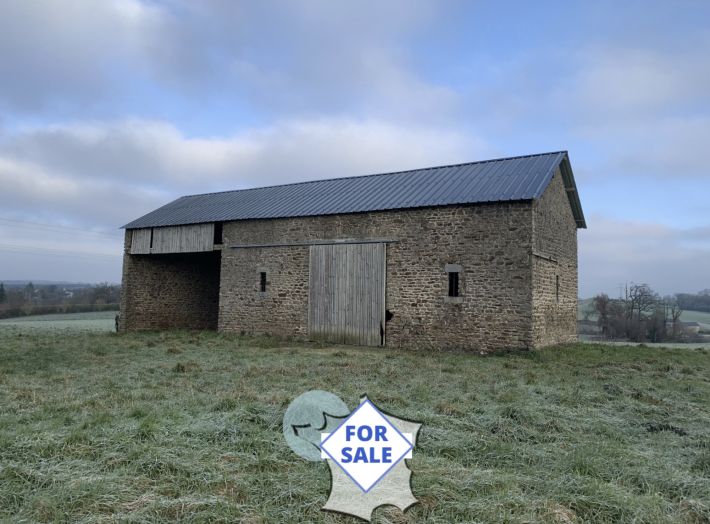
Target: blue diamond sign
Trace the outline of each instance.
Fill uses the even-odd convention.
[[[356,410],[331,433],[321,433],[321,448],[323,458],[333,460],[355,483],[366,494],[399,462],[405,458],[410,458],[413,447],[411,434],[401,433],[371,401],[365,399]]]

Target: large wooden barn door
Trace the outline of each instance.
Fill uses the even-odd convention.
[[[384,345],[385,307],[385,286],[386,246],[383,242],[362,244],[315,245],[310,247],[309,308],[309,334],[312,338],[339,343],[374,346]]]

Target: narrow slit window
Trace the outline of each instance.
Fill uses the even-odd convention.
[[[223,224],[220,222],[216,222],[214,225],[214,233],[213,244],[216,245],[221,245],[223,242]]]
[[[459,292],[459,272],[448,272],[448,297],[458,297],[460,293]]]
[[[555,282],[556,290],[556,302],[559,303],[560,297],[560,280],[559,275],[556,275],[556,284]]]
[[[154,230],[152,227],[150,230],[150,249],[152,249],[154,244]]]
[[[260,272],[260,292],[264,293],[265,292],[266,292],[267,283],[267,279],[266,272]]]

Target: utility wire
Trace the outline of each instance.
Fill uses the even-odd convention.
[[[53,231],[72,232],[82,232],[80,233],[102,236],[110,238],[118,239],[123,236],[119,233],[115,233],[115,234],[67,226],[63,226],[55,224],[50,224],[28,221],[12,219],[0,217],[0,223],[6,223],[17,224],[17,227],[21,227]]]
[[[100,252],[68,251],[51,248],[47,248],[36,246],[31,246],[16,244],[8,244],[0,243],[0,251],[9,252],[14,252],[32,254],[44,254],[64,256],[77,257],[119,258],[123,255],[118,254],[98,253]]]

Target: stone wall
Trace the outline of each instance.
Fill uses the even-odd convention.
[[[233,245],[306,242],[316,240],[349,239],[395,239],[387,245],[386,308],[395,315],[387,324],[387,346],[438,349],[460,349],[484,352],[507,348],[527,348],[532,346],[532,275],[530,257],[532,237],[532,203],[526,202],[484,205],[402,210],[345,215],[231,222],[224,225],[224,251],[222,256],[219,329],[230,332],[269,333],[285,336],[307,336],[309,247],[303,246],[230,249]],[[461,299],[458,304],[447,300],[448,279],[445,264],[461,265]],[[267,272],[267,293],[260,292],[259,280],[261,271]]]
[[[197,253],[166,255],[130,255],[130,235],[126,235],[124,254],[120,330],[131,330],[172,329],[217,329],[219,289],[220,252]]]
[[[225,247],[222,269],[223,273],[220,294],[219,331],[242,333],[266,333],[284,336],[297,336],[306,337],[308,313],[307,314],[309,275],[309,247],[276,248],[231,250]],[[260,272],[265,272],[267,276],[266,292],[260,292]],[[230,245],[229,230],[233,228],[225,227],[225,246]],[[264,225],[274,223],[268,220]]]
[[[577,341],[578,276],[577,267],[577,229],[561,175],[558,169],[541,198],[533,203],[533,338],[535,348],[560,343]],[[559,293],[557,288],[559,278]]]

